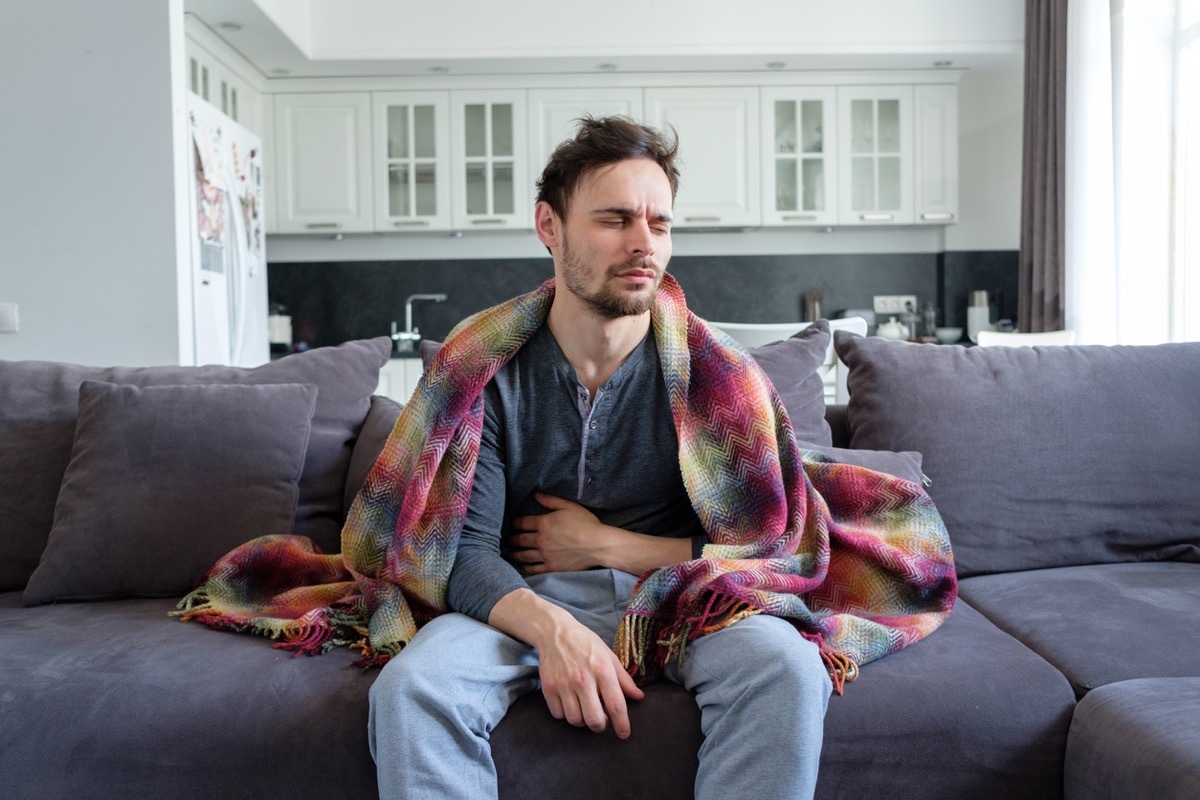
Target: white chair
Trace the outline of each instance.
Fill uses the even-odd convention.
[[[981,347],[1008,347],[1062,345],[1072,345],[1075,340],[1075,334],[1073,330],[1021,333],[980,330],[977,334],[976,344]]]
[[[807,322],[763,323],[730,323],[709,321],[710,326],[720,329],[744,347],[751,348],[787,339],[811,325]],[[848,402],[849,396],[847,385],[847,368],[837,357],[831,338],[824,360],[817,370],[824,383],[826,404],[844,404]],[[858,335],[867,335],[867,321],[860,316],[842,319],[827,320],[832,334],[835,330],[845,330]]]

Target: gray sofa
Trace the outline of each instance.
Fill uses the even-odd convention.
[[[803,443],[832,457],[926,482],[948,525],[960,571],[961,599],[949,621],[928,639],[866,668],[829,707],[818,798],[1185,798],[1200,792],[1200,347],[984,349],[898,343],[838,334],[836,348],[849,369],[850,404],[825,410],[815,371],[831,342],[828,327],[818,323],[795,338],[752,351],[779,388]],[[38,362],[0,362],[0,798],[291,798],[373,797],[377,788],[366,739],[367,691],[375,674],[355,669],[350,651],[297,659],[257,637],[218,632],[167,616],[203,570],[231,546],[257,535],[295,529],[335,552],[343,516],[400,410],[396,403],[371,395],[391,342],[377,339],[310,351],[250,370],[217,367],[104,369]],[[702,731],[692,697],[674,685],[657,683],[631,711],[633,737],[625,742],[553,721],[536,693],[521,700],[492,735],[503,798],[689,797]]]

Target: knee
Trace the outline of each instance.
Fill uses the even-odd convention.
[[[741,627],[739,640],[735,646],[736,662],[746,684],[760,690],[786,687],[789,693],[800,702],[815,702],[825,706],[832,691],[832,684],[817,646],[800,635],[790,623],[782,619],[761,615],[738,622],[731,630]]]

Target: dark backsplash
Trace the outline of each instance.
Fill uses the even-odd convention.
[[[968,292],[985,288],[993,302],[993,318],[1016,318],[1017,251],[960,251],[926,254],[723,256],[676,256],[669,267],[684,288],[691,310],[705,319],[734,322],[776,322],[803,319],[804,294],[812,289],[821,292],[823,315],[830,316],[841,309],[871,308],[874,294],[916,294],[922,303],[933,302],[942,310],[938,324],[964,326]],[[414,293],[445,293],[449,299],[443,303],[420,302],[414,305],[414,324],[426,338],[443,339],[454,325],[470,314],[535,288],[553,273],[550,258],[499,260],[269,263],[269,296],[292,316],[294,340],[314,347],[388,334],[393,320],[403,327],[405,298]]]

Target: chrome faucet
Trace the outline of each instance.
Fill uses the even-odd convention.
[[[421,335],[419,329],[413,326],[413,302],[420,300],[436,302],[443,302],[447,300],[447,294],[437,293],[433,294],[415,294],[408,296],[405,302],[405,327],[404,331],[399,331],[396,320],[391,322],[391,338],[397,345],[397,349],[401,351],[408,351],[415,348],[416,343],[420,341]]]

